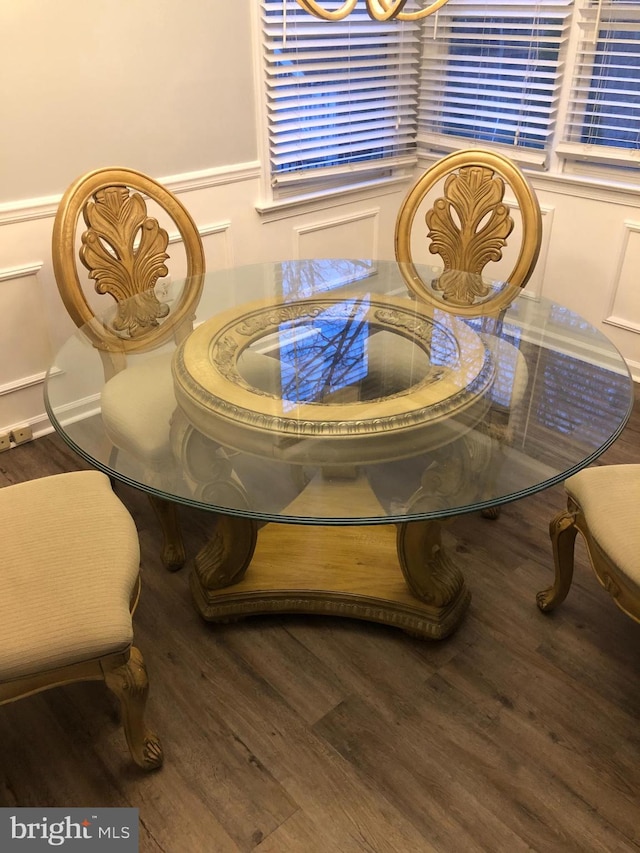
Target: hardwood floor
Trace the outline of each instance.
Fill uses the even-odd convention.
[[[535,606],[535,592],[549,585],[552,576],[548,521],[565,503],[561,486],[505,507],[497,523],[472,515],[453,521],[447,532],[474,595],[466,621],[450,639],[438,642],[419,641],[390,628],[347,620],[297,617],[254,619],[223,626],[206,625],[194,612],[188,589],[189,567],[173,575],[160,565],[157,523],[144,494],[119,486],[117,491],[132,512],[139,528],[143,557],[143,595],[135,617],[136,641],[146,657],[151,683],[148,717],[164,741],[165,766],[148,776],[131,764],[110,696],[101,684],[75,684],[0,708],[0,806],[133,806],[140,809],[141,851],[175,853],[295,853],[423,851],[446,853],[541,851],[621,853],[640,849],[640,626],[621,613],[594,579],[580,542],[573,590],[558,611],[543,616]],[[0,455],[0,485],[84,466],[54,434]],[[640,396],[630,424],[600,463],[640,462]],[[203,541],[211,519],[203,513],[184,509],[182,517],[191,557]]]

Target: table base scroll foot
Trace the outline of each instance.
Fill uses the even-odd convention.
[[[295,614],[338,616],[380,623],[399,628],[412,636],[429,639],[441,639],[452,633],[461,621],[468,606],[470,595],[464,583],[456,581],[455,588],[439,600],[428,601],[413,594],[405,582],[399,568],[394,529],[391,525],[371,527],[300,527],[296,525],[269,524],[261,530],[250,569],[239,583],[216,589],[204,589],[196,570],[191,576],[191,588],[195,604],[201,615],[209,621],[227,622],[231,619],[254,615]]]
[[[203,602],[204,607],[212,594],[216,591],[241,581],[252,559],[257,540],[257,524],[253,519],[219,514],[216,518],[213,534],[196,556],[191,581],[192,592],[198,601]]]

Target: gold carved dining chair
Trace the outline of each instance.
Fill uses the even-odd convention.
[[[439,160],[416,181],[404,199],[397,216],[395,230],[395,257],[410,293],[441,311],[475,319],[479,333],[494,356],[497,369],[491,392],[491,414],[490,429],[501,445],[509,443],[509,415],[521,404],[528,382],[526,362],[519,348],[501,336],[503,314],[514,298],[514,289],[523,289],[532,274],[539,255],[542,235],[541,210],[534,191],[516,164],[502,154],[478,148],[454,152]],[[485,272],[503,259],[503,250],[514,232],[516,223],[505,197],[507,189],[512,195],[519,213],[516,253],[512,268],[500,280],[492,281]],[[442,268],[431,273],[427,254],[440,256]],[[489,518],[497,517],[498,509],[487,509],[482,513]]]
[[[564,481],[567,494],[567,509],[555,516],[549,525],[555,566],[555,580],[553,586],[537,594],[537,605],[543,612],[550,611],[566,598],[573,579],[575,542],[578,531],[583,536],[591,564],[598,580],[623,612],[640,622],[640,528],[638,521],[640,502],[640,464],[600,465],[583,470]]]
[[[161,492],[163,472],[172,464],[169,423],[176,407],[170,368],[173,346],[167,342],[180,342],[191,332],[194,313],[202,290],[205,263],[203,247],[197,226],[180,201],[157,181],[129,168],[104,168],[82,175],[68,188],[61,201],[54,221],[52,248],[54,272],[59,292],[70,316],[79,328],[83,325],[93,345],[101,352],[106,381],[101,396],[102,421],[116,455],[118,450],[129,451],[148,466]],[[149,495],[163,530],[163,562],[171,571],[181,567],[186,555],[175,504]],[[167,300],[161,292],[169,274],[168,233],[156,217],[177,230],[176,253],[180,279],[186,282],[180,291]],[[114,315],[108,323],[98,319],[111,306]],[[148,213],[147,199],[155,208]]]
[[[158,737],[145,726],[144,717],[148,683],[143,657],[133,644],[132,613],[138,600],[140,555],[138,534],[132,517],[112,490],[108,478],[98,471],[76,471],[41,478],[0,488],[0,512],[4,520],[0,564],[0,706],[47,689],[79,681],[103,680],[120,702],[124,731],[133,760],[145,770],[161,766],[163,755]]]
[[[475,148],[455,152],[439,160],[420,177],[409,191],[398,212],[395,229],[395,255],[409,290],[417,296],[444,310],[449,309],[462,316],[474,317],[506,308],[513,299],[513,288],[524,288],[532,273],[539,255],[542,232],[540,207],[534,191],[517,165],[506,157],[493,151]],[[505,287],[493,287],[483,276],[487,265],[502,260],[502,251],[514,229],[515,222],[504,196],[507,188],[512,192],[521,217],[518,253],[512,268],[504,278]],[[415,261],[416,249],[419,253],[426,237],[429,254],[440,255],[443,269],[437,275],[424,278]],[[416,240],[416,217],[426,200],[430,205],[424,216],[427,229],[421,224]],[[430,201],[430,195],[443,182],[441,193]],[[423,252],[420,263],[427,263]]]

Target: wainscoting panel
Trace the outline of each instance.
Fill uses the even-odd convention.
[[[619,327],[640,334],[640,221],[625,220],[624,225],[624,231],[620,253],[612,286],[612,298],[608,316],[604,319],[605,323]]]
[[[555,210],[553,206],[541,204],[542,224],[542,238],[539,256],[533,273],[526,285],[526,295],[537,298],[542,297],[550,241],[553,225],[553,219]],[[488,264],[485,271],[487,275],[496,279],[507,276],[515,265],[520,247],[520,217],[519,210],[515,201],[505,200],[512,212],[516,225],[507,245],[502,251],[503,256],[501,261]]]
[[[198,227],[198,231],[202,240],[205,253],[207,271],[229,268],[233,266],[233,251],[230,231],[231,227],[231,221],[222,222]],[[184,258],[174,259],[172,254],[171,275],[172,279],[184,277],[186,270],[186,262]],[[169,234],[169,243],[172,248],[177,244],[182,245],[181,237],[178,232]],[[169,249],[170,255],[173,249]]]
[[[13,389],[20,386],[21,377],[32,377],[47,369],[51,355],[51,349],[38,274],[43,264],[35,263],[27,266],[0,270],[0,338],[5,357],[0,360],[0,393],[8,388]]]
[[[349,258],[378,258],[378,245],[380,208],[374,208],[294,227],[294,258],[344,257]]]
[[[0,432],[6,428],[29,423],[30,419],[24,416],[23,405],[35,406],[38,411],[42,411],[42,383],[51,358],[52,350],[40,284],[38,276],[43,265],[40,261],[0,270],[0,338],[3,356],[0,360]]]

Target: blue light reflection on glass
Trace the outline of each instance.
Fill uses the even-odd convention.
[[[285,323],[280,326],[280,357],[283,406],[285,410],[293,408],[301,403],[320,402],[337,391],[362,380],[367,374],[368,311],[370,299],[366,296],[346,300],[321,312],[311,322],[303,324]]]
[[[282,297],[286,301],[311,298],[325,292],[363,280],[375,274],[376,268],[374,261],[367,259],[337,259],[328,258],[303,261],[284,261],[279,264],[281,275]]]
[[[368,323],[366,319],[369,303],[368,297],[349,299],[321,312],[311,322],[301,323],[293,321],[282,323],[279,328],[279,352],[283,408],[287,411],[302,403],[320,401],[341,388],[357,383],[368,374]],[[300,299],[307,299],[365,279],[377,271],[374,262],[368,259],[357,260],[341,259],[315,259],[307,261],[285,261],[280,264],[283,300],[293,302]]]

